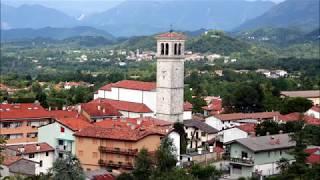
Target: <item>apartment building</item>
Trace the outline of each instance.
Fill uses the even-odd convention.
[[[28,143],[37,142],[38,132],[38,127],[48,124],[53,121],[52,115],[41,106],[37,103],[22,103],[20,104],[0,104],[0,135],[1,135],[7,138],[7,144]]]

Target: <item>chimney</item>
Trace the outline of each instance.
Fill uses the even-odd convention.
[[[81,107],[80,103],[77,107],[77,110],[80,115],[81,112]]]
[[[105,113],[105,108],[104,109],[103,107],[102,112]]]
[[[36,150],[39,151],[40,149],[40,145],[38,144],[36,144]]]
[[[209,152],[212,153],[213,153],[213,146],[209,146]]]
[[[140,125],[142,123],[142,119],[140,118],[138,118],[137,121],[137,125]]]
[[[279,130],[279,134],[283,134],[283,130]]]
[[[67,109],[66,106],[63,106],[62,109],[64,111]]]
[[[269,136],[270,134],[270,132],[266,132],[266,135]]]
[[[34,104],[40,105],[40,103],[37,99],[36,101],[35,99]]]
[[[51,111],[51,106],[49,106],[48,111]]]
[[[202,148],[198,148],[198,154],[201,155],[202,153]]]
[[[101,109],[101,106],[99,105],[98,104],[97,108],[100,112]]]

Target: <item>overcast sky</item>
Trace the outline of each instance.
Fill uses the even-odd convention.
[[[9,5],[17,7],[23,4],[39,4],[48,7],[57,9],[72,16],[79,16],[82,14],[90,14],[104,11],[113,7],[126,0],[1,0],[1,2],[2,2]],[[285,0],[269,0],[278,3],[283,1]],[[140,1],[151,1],[149,0],[137,0]],[[138,1],[136,0],[128,0],[131,1]],[[257,1],[255,0],[247,0],[250,1]],[[202,0],[197,0],[200,1]],[[227,1],[229,0],[224,0]]]

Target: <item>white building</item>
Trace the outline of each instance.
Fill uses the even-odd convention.
[[[224,144],[226,143],[237,139],[246,138],[248,137],[248,133],[236,127],[232,128],[231,128],[223,130],[218,133],[217,140],[222,143]]]
[[[26,144],[12,145],[6,146],[6,153],[7,153],[14,156],[19,156],[25,159],[30,160],[34,162],[37,162],[35,169],[35,174],[46,173],[48,173],[48,170],[51,168],[54,161],[54,148],[49,145],[50,144],[44,143],[33,143],[31,144]]]
[[[185,131],[189,140],[187,146],[188,149],[196,149],[199,147],[210,144],[215,138],[217,136],[218,130],[212,127],[201,121],[195,120],[186,120],[183,122],[185,127]]]
[[[320,119],[320,106],[313,106],[312,108],[308,110],[305,114],[311,116],[315,118]]]

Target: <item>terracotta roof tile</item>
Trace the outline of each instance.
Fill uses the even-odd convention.
[[[105,104],[103,103],[110,105],[114,108],[121,111],[135,112],[140,113],[152,113],[153,111],[148,107],[145,104],[132,102],[122,101],[107,99],[96,99],[90,102],[91,103],[100,103]]]
[[[311,164],[320,164],[320,147],[316,147],[314,148],[310,148],[305,150],[305,152],[309,154],[309,155],[306,159],[306,163]]]
[[[181,40],[185,40],[186,38],[186,36],[180,33],[174,32],[168,32],[166,33],[160,34],[156,36],[156,39],[167,39],[171,40],[169,39]]]
[[[150,135],[157,135],[162,136],[164,135],[157,132],[155,132],[149,131],[145,129],[141,128],[137,129],[123,128],[121,127],[107,128],[96,126],[91,126],[93,127],[88,127],[79,131],[75,134],[75,136],[84,137],[98,138],[105,139],[110,139],[128,141],[138,141],[141,139]]]
[[[202,109],[209,111],[221,111],[222,109],[222,100],[220,99],[212,99],[210,103],[211,104],[206,105],[208,106],[203,106]]]
[[[99,89],[100,90],[111,91],[111,89],[112,87],[128,89],[138,90],[147,91],[152,91],[156,89],[156,83],[154,82],[145,82],[141,81],[127,80],[123,80],[115,83],[111,83],[107,84]]]
[[[37,143],[27,144],[11,145],[6,146],[6,148],[19,152],[20,148],[24,148],[24,149],[23,153],[26,154],[36,153],[45,152],[54,151],[54,148],[52,147],[48,144],[43,142],[44,143]],[[40,149],[37,149],[37,145],[41,146],[40,147]]]
[[[70,118],[61,118],[57,119],[58,122],[74,131],[78,131],[82,129],[87,127],[92,126],[87,120],[85,120],[82,118],[81,117],[77,118],[72,117]]]
[[[0,104],[0,120],[8,120],[27,119],[35,119],[46,118],[50,118],[53,116],[40,105],[32,103],[22,103],[20,104]]]
[[[81,109],[83,110],[91,116],[97,117],[114,116],[121,116],[121,114],[117,111],[119,111],[110,101],[102,99],[98,99],[81,105]]]
[[[55,118],[69,118],[76,117],[78,116],[78,112],[73,110],[54,110],[50,111],[47,111]]]
[[[308,90],[304,91],[281,91],[280,94],[285,96],[292,97],[302,97],[309,98],[316,97],[320,97],[320,90]]]
[[[183,105],[184,111],[192,111],[193,106],[190,102],[186,101],[186,103],[185,101]]]
[[[255,131],[256,124],[250,123],[246,123],[242,124],[239,126],[236,127],[248,133],[256,132]]]
[[[6,166],[9,166],[15,162],[16,162],[21,159],[23,158],[19,156],[14,156],[4,155],[4,160],[2,164]]]

